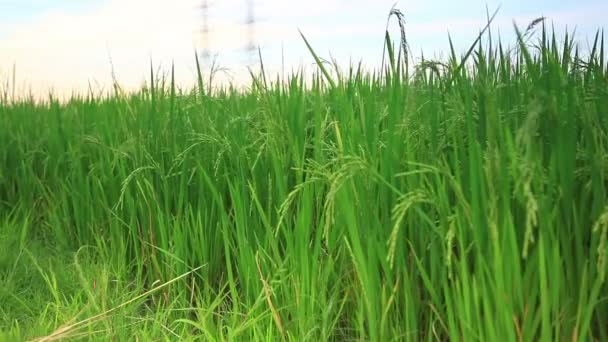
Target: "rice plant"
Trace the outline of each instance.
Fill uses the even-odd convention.
[[[396,46],[386,33],[386,63],[376,72],[353,66],[343,71],[326,63],[302,35],[319,69],[312,78],[299,71],[282,80],[253,72],[251,85],[245,92],[234,87],[215,87],[199,72],[197,89],[179,89],[172,74],[162,78],[151,68],[149,83],[136,93],[123,93],[118,86],[111,95],[74,95],[68,102],[10,98],[4,90],[0,109],[0,339],[52,341],[83,338],[89,340],[301,340],[608,341],[608,289],[606,282],[608,250],[608,81],[603,32],[598,31],[590,51],[581,51],[568,31],[560,40],[540,19],[518,34],[518,41],[511,47],[484,30],[466,53],[459,57],[452,46],[450,59],[411,61],[404,34]],[[391,12],[403,25],[403,14]]]

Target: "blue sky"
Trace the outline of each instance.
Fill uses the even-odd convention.
[[[147,74],[149,59],[165,67],[175,60],[179,78],[186,83],[193,79],[193,50],[202,46],[200,0],[0,0],[0,79],[16,64],[21,85],[40,91],[50,87],[63,90],[87,88],[90,81],[104,87],[111,81],[111,64],[120,81],[129,87],[137,87]],[[255,0],[255,10],[258,21],[255,31],[256,43],[261,46],[266,66],[274,72],[280,71],[283,60],[287,68],[312,64],[311,59],[298,33],[301,29],[318,52],[325,57],[332,56],[343,64],[361,60],[371,66],[377,66],[380,60],[387,14],[396,0]],[[571,1],[525,1],[521,0],[509,1],[478,0],[446,1],[429,0],[425,1],[399,1],[397,5],[406,15],[408,39],[416,56],[422,49],[426,56],[440,56],[446,53],[449,32],[459,51],[464,51],[475,38],[486,19],[486,5],[490,11],[502,6],[493,26],[507,42],[513,39],[512,20],[524,28],[532,19],[545,15],[560,33],[567,27],[577,29],[577,39],[583,48],[596,29],[606,24],[604,13],[608,13],[608,1],[591,0]],[[233,80],[242,81],[246,74],[245,65],[252,60],[244,53],[248,33],[244,24],[246,12],[245,0],[209,0],[210,35],[209,47],[220,65],[230,70]],[[396,25],[392,24],[391,31],[396,33]]]
[[[3,22],[21,22],[34,19],[38,16],[47,12],[60,10],[75,13],[90,10],[102,4],[104,0],[20,0],[0,0],[0,20]]]

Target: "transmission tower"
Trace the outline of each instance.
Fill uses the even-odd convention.
[[[250,62],[255,61],[256,43],[255,26],[257,22],[254,11],[254,0],[246,0],[246,15],[245,24],[247,31],[247,43],[245,47],[245,51]],[[202,0],[201,8],[202,12],[202,24],[201,33],[202,55],[204,60],[208,59],[211,54],[211,50],[209,44],[210,29],[209,26],[209,17],[208,13],[210,7],[209,0]]]
[[[208,0],[203,0],[201,7],[202,11],[202,52],[203,60],[207,61],[210,56],[209,39],[208,13],[209,7]]]
[[[249,62],[252,62],[254,59],[256,47],[255,40],[255,26],[256,20],[254,12],[254,0],[247,0],[247,13],[246,24],[248,32],[248,43],[246,47],[247,55],[248,53]]]

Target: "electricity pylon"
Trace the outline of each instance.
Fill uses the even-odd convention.
[[[246,51],[248,55],[249,63],[253,61],[255,57],[256,44],[255,39],[255,28],[256,20],[254,12],[254,0],[247,0],[247,13],[246,24],[248,32],[248,43],[246,47]]]
[[[254,11],[254,0],[246,0],[246,15],[245,24],[247,32],[247,42],[245,47],[245,51],[250,63],[255,59],[256,45],[256,35],[255,28],[257,20]],[[202,12],[202,27],[201,32],[202,56],[205,60],[209,58],[211,54],[211,50],[209,44],[210,29],[209,26],[209,17],[208,13],[210,7],[209,0],[202,0],[201,8]]]
[[[204,0],[201,6],[202,12],[202,31],[201,29],[202,35],[202,56],[205,61],[210,57],[209,38],[208,14],[209,5],[208,0]]]

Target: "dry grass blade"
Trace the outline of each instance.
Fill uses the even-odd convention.
[[[100,320],[117,310],[127,306],[135,302],[148,296],[153,293],[174,283],[200,270],[204,266],[200,266],[192,270],[157,286],[148,291],[125,302],[115,307],[93,316],[78,322],[62,326],[47,336],[34,339],[35,342],[47,342],[60,340],[65,338],[74,333],[74,330],[80,329]]]
[[[261,282],[262,282],[265,295],[267,302],[272,313],[273,318],[278,329],[283,338],[285,338],[285,332],[280,314],[273,303],[272,298],[272,290],[270,286],[266,280],[262,272],[260,263],[259,254],[256,254],[256,262],[257,268]]]

